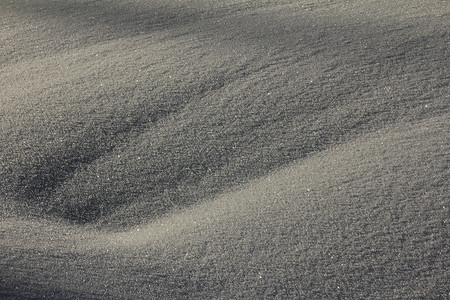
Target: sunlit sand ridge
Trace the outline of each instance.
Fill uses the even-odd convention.
[[[232,1],[44,0],[0,2],[0,259],[0,298],[13,299],[192,299],[403,298],[449,298],[448,277],[449,88],[449,6],[447,1],[291,1]]]

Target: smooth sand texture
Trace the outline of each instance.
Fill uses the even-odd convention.
[[[249,1],[101,1],[1,1],[0,6],[0,145],[0,196],[2,201],[0,279],[0,296],[7,299],[48,298],[118,299],[255,298],[449,298],[448,193],[449,171],[449,1]]]

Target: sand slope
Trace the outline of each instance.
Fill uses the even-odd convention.
[[[4,293],[52,297],[125,298],[258,298],[327,297],[378,298],[443,297],[448,295],[448,234],[449,210],[446,184],[449,179],[448,162],[449,144],[445,136],[450,120],[441,117],[410,125],[386,129],[317,155],[250,183],[241,190],[221,196],[209,202],[122,233],[97,232],[83,228],[68,227],[40,221],[22,221],[7,219],[2,222],[2,264]]]
[[[0,175],[1,225],[0,296],[15,298],[261,298],[410,298],[448,297],[448,227],[449,31],[449,1],[312,1],[147,1],[21,0],[0,2]]]

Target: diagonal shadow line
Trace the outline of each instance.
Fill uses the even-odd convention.
[[[121,126],[117,126],[115,120],[111,120],[111,126],[102,125],[107,128],[110,127],[116,129],[108,132],[101,132],[102,136],[98,137],[98,131],[94,128],[86,128],[82,134],[75,139],[68,142],[62,145],[50,153],[43,154],[46,156],[40,158],[38,163],[29,165],[19,172],[18,182],[15,188],[16,192],[16,199],[19,201],[26,199],[28,203],[32,205],[48,203],[58,189],[80,169],[92,163],[114,151],[119,146],[124,146],[122,141],[126,141],[132,133],[138,136],[146,129],[150,127],[172,114],[178,113],[191,103],[191,101],[186,101],[185,97],[181,96],[171,99],[169,106],[163,107],[169,102],[164,102],[159,108],[149,111],[143,107],[136,108],[136,114],[132,114],[134,118],[127,122],[122,122]],[[226,80],[221,80],[207,89],[199,90],[191,97],[200,98],[221,89],[235,80],[231,78]],[[92,221],[89,216],[96,217],[97,213],[94,208],[91,212],[86,214],[85,219],[79,220],[80,216],[73,216],[71,217],[83,222]],[[52,206],[47,207],[43,210],[52,211]],[[193,93],[187,92],[180,95],[189,95]]]

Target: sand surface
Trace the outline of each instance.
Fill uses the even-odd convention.
[[[448,1],[317,0],[313,1],[185,0],[178,1],[100,0],[0,1],[0,297],[7,299],[366,299],[449,298],[449,166],[450,148],[449,79],[450,5]]]

